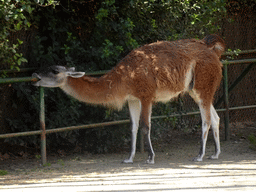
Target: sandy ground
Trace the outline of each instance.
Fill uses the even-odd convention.
[[[49,157],[47,166],[40,165],[40,161],[34,159],[30,159],[7,161],[2,161],[0,165],[0,170],[6,170],[8,174],[0,177],[0,191],[35,191],[39,192],[48,190],[65,191],[130,191],[201,191],[209,190],[212,191],[256,191],[256,151],[251,149],[250,144],[247,138],[249,133],[240,132],[232,135],[231,141],[221,141],[221,146],[222,152],[218,160],[211,160],[206,158],[214,152],[214,147],[212,139],[208,140],[207,146],[206,157],[203,162],[195,162],[191,161],[199,150],[199,146],[198,137],[193,137],[186,134],[181,134],[170,142],[167,147],[156,152],[155,165],[149,165],[144,163],[147,157],[147,153],[137,153],[133,164],[122,164],[121,161],[127,157],[127,154],[116,154],[96,155],[86,154],[74,155],[66,157]]]

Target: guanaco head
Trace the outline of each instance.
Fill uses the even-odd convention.
[[[42,70],[38,73],[33,73],[32,76],[39,79],[38,81],[33,84],[34,86],[51,87],[60,87],[66,84],[67,77],[79,78],[83,76],[84,76],[85,72],[76,72],[74,67],[67,68],[63,66],[51,66]]]

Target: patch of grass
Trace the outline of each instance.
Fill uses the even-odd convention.
[[[61,159],[59,159],[58,162],[58,164],[64,166],[65,164],[63,160]]]
[[[42,166],[46,167],[50,167],[51,165],[51,163],[46,163]]]
[[[256,150],[256,136],[254,134],[250,134],[248,137],[249,140],[251,145],[250,146],[251,149]]]
[[[41,155],[35,155],[35,157],[38,161],[39,160],[41,159]]]
[[[3,176],[8,174],[9,173],[5,170],[0,170],[0,176]]]

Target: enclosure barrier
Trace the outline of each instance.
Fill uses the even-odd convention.
[[[223,61],[223,89],[224,94],[215,105],[216,108],[224,100],[224,109],[217,109],[216,112],[225,112],[225,140],[230,140],[229,115],[229,111],[234,110],[247,109],[252,108],[256,108],[256,105],[244,106],[235,107],[229,108],[228,97],[228,93],[234,89],[234,88],[243,78],[250,70],[256,62],[256,58],[251,59],[245,59],[237,60]],[[130,120],[122,120],[109,122],[99,123],[84,125],[65,127],[46,130],[45,123],[45,116],[44,93],[44,88],[39,86],[40,108],[40,112],[39,116],[40,122],[40,130],[34,131],[14,133],[4,134],[0,134],[0,139],[7,138],[23,136],[36,135],[41,135],[41,158],[43,166],[47,162],[46,157],[46,134],[53,133],[83,129],[101,127],[101,128],[106,126],[122,124],[126,124],[130,122]],[[231,64],[250,64],[239,76],[229,88],[228,86],[228,81],[227,66]],[[32,77],[20,77],[18,78],[0,78],[0,83],[9,83],[30,82],[34,82],[39,79]],[[160,116],[153,116],[152,119],[158,119],[171,117],[175,117],[195,115],[199,115],[201,113],[198,111],[194,112],[191,112]],[[21,71],[13,70],[0,70],[0,73],[4,71],[7,73],[26,72],[35,70],[35,68],[27,68],[25,69],[21,69]],[[99,72],[86,73],[86,75],[103,75],[108,71],[97,71]],[[256,53],[256,50],[248,50],[246,51],[242,51],[238,54]],[[144,150],[144,144],[141,138],[140,145],[140,149],[142,153]],[[233,53],[226,53],[223,55],[230,55]]]

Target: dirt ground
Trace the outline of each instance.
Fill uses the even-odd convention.
[[[8,160],[0,161],[0,170],[5,170],[9,174],[0,176],[0,191],[41,191],[49,190],[64,191],[166,191],[203,191],[207,190],[216,191],[256,191],[256,153],[249,142],[248,137],[251,133],[256,134],[256,129],[255,124],[245,124],[238,126],[232,126],[231,141],[224,141],[224,135],[221,136],[221,146],[222,152],[218,160],[211,160],[206,158],[214,153],[214,146],[211,134],[207,143],[206,156],[203,162],[192,162],[193,157],[197,155],[200,146],[199,139],[199,134],[192,134],[175,131],[169,144],[160,149],[156,149],[156,157],[154,165],[149,165],[144,163],[147,158],[147,153],[137,153],[133,164],[122,164],[121,161],[126,158],[129,154],[107,154],[103,155],[77,154],[71,156],[61,157],[48,157],[48,163],[45,167],[40,164],[40,160],[36,159],[30,159]]]

